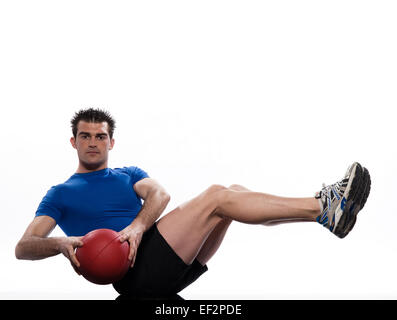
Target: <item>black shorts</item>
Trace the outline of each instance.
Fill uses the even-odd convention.
[[[191,265],[187,265],[173,250],[159,232],[156,223],[144,233],[142,240],[138,248],[135,264],[120,281],[114,283],[113,286],[119,294],[129,296],[143,297],[172,295],[178,293],[199,278],[202,274],[208,270],[206,265],[202,266],[196,259]]]

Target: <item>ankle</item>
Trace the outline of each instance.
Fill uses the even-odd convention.
[[[311,209],[310,209],[313,220],[317,220],[315,219],[321,214],[322,210],[322,205],[321,200],[314,197],[312,198],[311,199]]]

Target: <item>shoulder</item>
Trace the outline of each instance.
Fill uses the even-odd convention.
[[[47,191],[47,192],[43,198],[42,201],[46,203],[55,203],[60,204],[63,198],[63,193],[64,195],[66,188],[67,190],[67,184],[63,183],[55,185],[54,185],[50,187]]]
[[[147,172],[140,168],[136,166],[127,166],[129,167],[118,168],[112,169],[115,171],[120,173],[121,174],[126,174],[130,178],[130,182],[132,185],[132,186],[139,181],[146,178],[149,178],[149,176]]]
[[[59,184],[51,186],[49,190],[47,192],[47,196],[56,196],[61,194],[63,189],[64,189],[64,184],[62,183],[63,184]]]
[[[74,175],[73,175],[63,182],[53,185],[49,188],[47,192],[47,196],[53,196],[58,197],[66,191],[74,188],[76,184],[76,180],[74,177]]]
[[[142,176],[149,177],[149,176],[146,171],[136,166],[125,166],[121,168],[115,168],[111,170],[116,173],[127,174],[132,177],[137,176]]]

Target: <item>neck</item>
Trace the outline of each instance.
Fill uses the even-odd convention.
[[[87,173],[102,170],[107,168],[108,167],[107,162],[104,163],[98,166],[99,165],[88,165],[80,162],[78,167],[76,173]]]

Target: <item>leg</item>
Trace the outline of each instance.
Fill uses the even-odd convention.
[[[228,228],[233,220],[224,218],[223,220],[219,222],[216,226],[211,232],[198,253],[196,258],[200,263],[201,265],[205,265],[216,252],[220,246],[223,240]]]
[[[218,223],[214,229],[210,234],[205,242],[201,248],[196,258],[204,266],[216,252],[220,246],[223,240],[227,230],[233,220],[229,218],[224,217],[224,219]],[[240,185],[234,184],[229,187],[230,190],[237,191],[251,191],[246,188]]]
[[[266,222],[263,223],[263,225],[270,226],[272,226],[284,223],[300,222],[311,221],[306,219],[302,219],[296,218],[298,219],[286,219],[274,220],[270,220]],[[243,186],[236,184],[234,184],[230,186],[229,189],[235,191],[242,191],[251,192],[253,191]]]
[[[204,266],[216,252],[220,246],[222,242],[228,228],[233,220],[229,218],[224,217],[222,221],[218,223],[214,229],[210,234],[200,250],[196,258]],[[235,191],[252,191],[238,184],[234,184],[230,186],[229,185],[229,189]],[[287,222],[297,222],[302,220],[282,220],[278,221],[270,221],[266,224],[267,226],[274,225]]]
[[[191,264],[203,248],[200,263],[204,264],[209,258],[215,252],[217,248],[211,249],[210,243],[217,239],[220,246],[221,240],[226,232],[228,225],[230,225],[231,219],[212,214],[216,207],[216,195],[218,191],[226,188],[215,184],[191,200],[180,205],[163,217],[157,223],[157,228],[167,242],[186,264]],[[214,231],[212,237],[209,235]]]
[[[220,230],[226,231],[227,227],[215,229],[217,225],[226,219],[253,224],[265,224],[270,221],[293,220],[314,221],[320,212],[319,202],[314,198],[284,198],[262,193],[247,191],[237,191],[217,185],[213,185],[198,196],[174,209],[158,222],[159,231],[176,253],[188,264],[194,260],[203,248],[201,258],[211,256],[203,254],[205,251],[210,252],[204,245],[207,239],[211,240],[210,236],[213,230],[219,234],[218,240],[224,238]]]
[[[235,192],[227,189],[219,191],[218,196],[218,202],[214,213],[219,215],[223,214],[232,219],[241,222],[251,224],[262,224],[266,225],[270,222],[275,221],[282,222],[299,221],[315,221],[316,217],[320,214],[320,206],[318,200],[313,197],[307,198],[299,198],[281,197],[263,193],[249,191]]]

